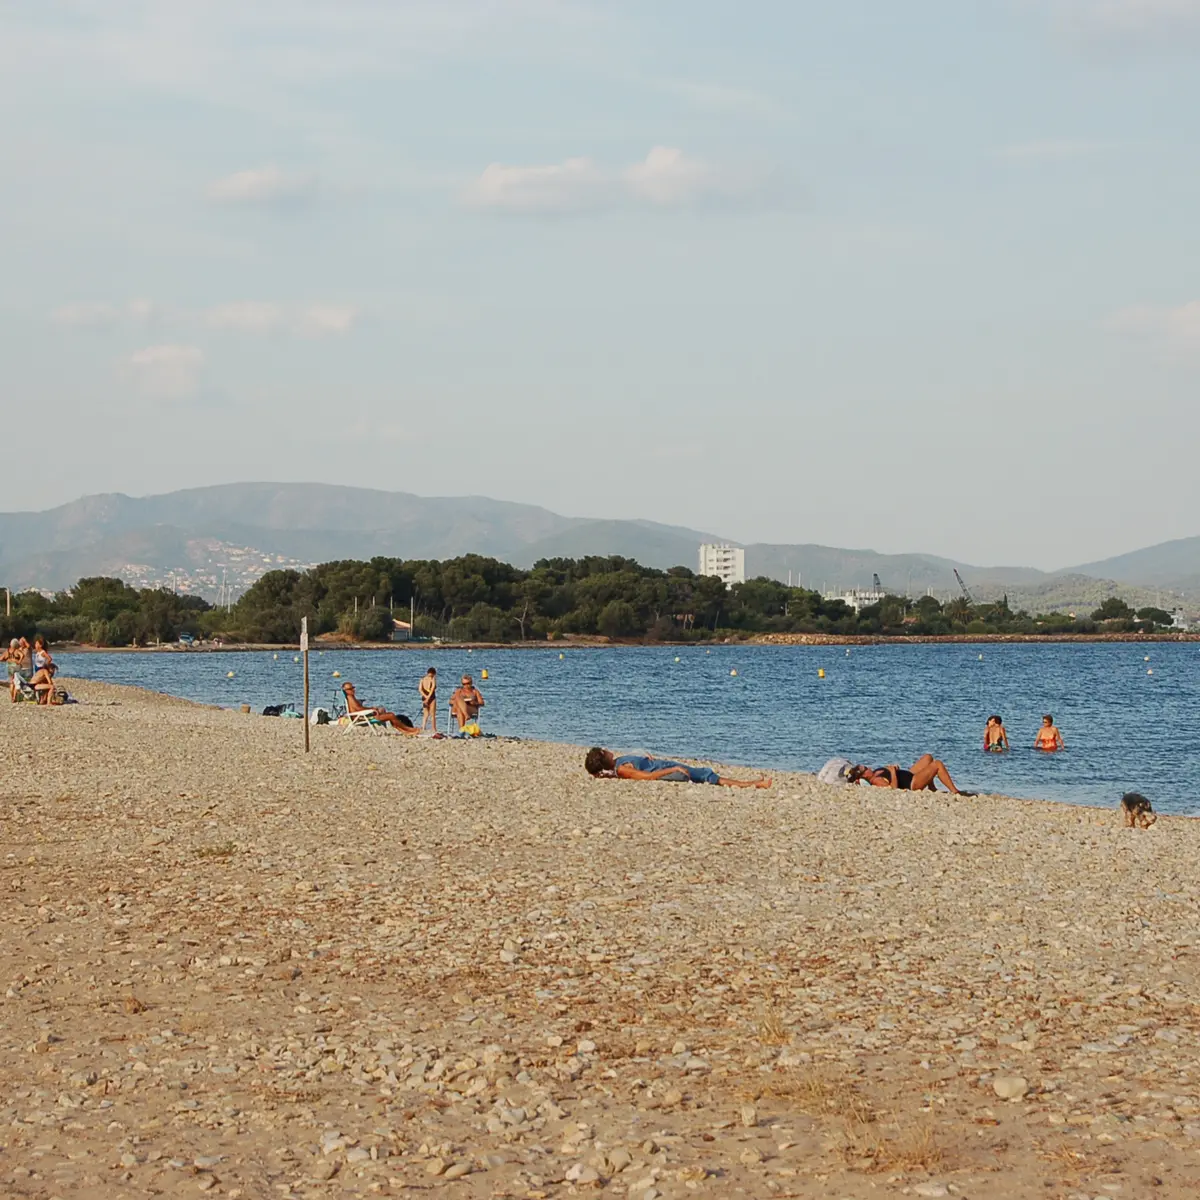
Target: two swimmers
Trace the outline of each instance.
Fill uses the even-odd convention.
[[[983,747],[985,752],[1003,752],[1010,749],[1008,738],[1002,719],[999,715],[994,714],[989,717],[985,728]],[[1054,752],[1066,748],[1060,731],[1055,725],[1052,715],[1046,714],[1043,718],[1043,725],[1039,730],[1035,739],[1034,749],[1039,751]]]

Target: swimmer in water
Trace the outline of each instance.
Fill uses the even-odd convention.
[[[993,715],[988,718],[985,729],[983,749],[987,752],[1001,752],[1006,751],[1010,748],[1006,732],[1003,725],[1002,718],[998,715]]]
[[[1035,749],[1046,752],[1055,752],[1065,748],[1065,744],[1060,731],[1056,727],[1051,713],[1043,716],[1043,725],[1038,731],[1035,741]]]

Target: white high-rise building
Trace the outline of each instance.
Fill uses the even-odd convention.
[[[714,576],[720,578],[728,588],[737,583],[745,583],[745,574],[744,549],[730,544],[702,544],[699,548],[699,574],[705,576]]]

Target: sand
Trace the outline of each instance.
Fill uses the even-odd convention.
[[[599,1194],[643,1199],[741,1196],[1186,1197],[1200,1189],[1197,951],[1200,821],[1165,816],[1148,832],[1123,829],[1116,812],[990,797],[970,799],[827,787],[806,776],[782,775],[768,792],[587,779],[578,748],[512,741],[437,742],[319,728],[306,759],[300,723],[208,709],[128,689],[82,682],[69,686],[85,703],[56,710],[0,703],[0,1195],[43,1197],[422,1195],[531,1198]]]

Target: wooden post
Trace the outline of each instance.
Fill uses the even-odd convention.
[[[300,644],[303,660],[303,682],[304,700],[303,707],[304,743],[305,754],[310,751],[309,708],[310,687],[309,674],[309,654],[308,621],[307,617],[302,617]]]

